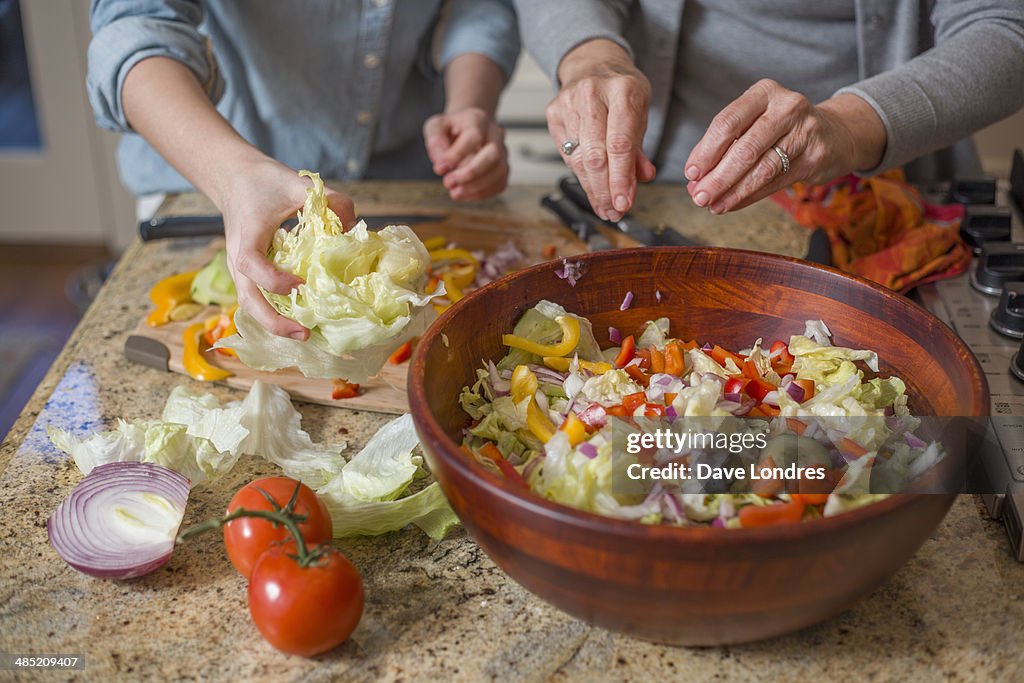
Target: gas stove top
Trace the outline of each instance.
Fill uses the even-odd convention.
[[[970,271],[959,277],[919,287],[910,295],[951,327],[966,343],[978,358],[988,381],[991,397],[991,419],[983,458],[986,481],[973,487],[981,496],[989,515],[1005,524],[1014,555],[1024,563],[1024,394],[1024,351],[1021,339],[1024,334],[1024,157],[1016,151],[1009,184],[987,179],[956,182],[945,188],[930,188],[929,198],[938,201],[959,201],[967,205],[962,234],[976,252]]]

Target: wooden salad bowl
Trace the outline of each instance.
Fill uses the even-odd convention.
[[[882,375],[897,374],[907,383],[911,410],[915,415],[987,416],[990,396],[979,362],[945,324],[907,298],[865,280],[799,260],[754,252],[713,248],[645,248],[595,253],[575,258],[586,270],[574,288],[555,274],[562,264],[551,262],[520,271],[473,292],[443,315],[424,335],[415,352],[410,372],[409,402],[430,468],[471,536],[510,577],[546,601],[592,624],[659,642],[706,646],[739,643],[781,635],[828,619],[883,582],[914,554],[947,512],[955,494],[900,494],[845,514],[784,526],[746,529],[681,528],[610,519],[556,504],[516,487],[469,459],[458,447],[469,420],[457,401],[462,387],[472,384],[482,361],[504,355],[500,340],[524,311],[544,297],[590,319],[602,349],[609,346],[608,326],[634,332],[648,319],[669,316],[672,336],[743,348],[759,337],[769,340],[802,333],[806,319],[824,319],[838,345],[878,351]],[[619,311],[627,290],[635,294],[631,309]]]

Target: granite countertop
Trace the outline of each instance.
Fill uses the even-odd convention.
[[[380,536],[337,541],[364,576],[367,600],[360,627],[341,648],[312,660],[274,652],[249,622],[244,579],[233,570],[215,533],[180,547],[166,566],[145,578],[119,583],[97,580],[74,571],[58,558],[47,541],[46,520],[81,476],[71,460],[49,445],[44,428],[51,423],[81,434],[108,427],[117,419],[157,418],[172,387],[192,380],[127,363],[122,356],[123,341],[148,309],[147,293],[156,278],[179,270],[205,246],[203,239],[137,243],[128,250],[0,449],[0,653],[83,655],[86,669],[60,675],[93,680],[198,678],[224,680],[642,680],[667,678],[693,680],[1024,680],[1024,653],[1018,637],[1024,629],[1024,568],[1011,559],[1002,528],[984,518],[974,497],[960,496],[943,523],[910,562],[882,586],[835,619],[784,638],[742,646],[696,649],[660,646],[594,628],[547,605],[507,578],[461,530],[436,543],[415,529]],[[808,234],[767,201],[736,214],[715,218],[694,207],[677,188],[642,188],[637,214],[647,221],[669,223],[707,243],[802,255]],[[440,185],[423,183],[360,183],[345,187],[364,212],[447,208]],[[297,403],[305,427],[316,440],[345,440],[358,449],[390,416]],[[184,523],[189,524],[221,512],[237,487],[275,468],[266,462],[243,458],[226,479],[194,489]],[[536,203],[543,187],[516,187],[485,207],[514,215],[543,215]],[[209,209],[202,198],[185,196],[167,208],[176,213]],[[232,389],[211,387],[220,398],[238,397]]]

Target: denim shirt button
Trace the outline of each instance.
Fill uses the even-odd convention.
[[[364,65],[367,69],[373,69],[380,65],[380,58],[377,54],[371,53],[365,56],[363,61]]]
[[[360,168],[360,164],[358,160],[354,159],[350,159],[346,164],[347,171],[351,174],[355,174],[359,172]]]
[[[369,111],[360,111],[357,115],[357,122],[361,125],[367,125],[372,122],[373,118],[373,114]]]
[[[373,5],[378,8],[383,8],[388,6],[390,0],[372,0]]]

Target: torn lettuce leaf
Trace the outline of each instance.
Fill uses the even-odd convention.
[[[443,286],[427,294],[429,254],[415,233],[407,226],[390,226],[371,232],[362,221],[346,233],[337,215],[327,205],[324,185],[318,174],[300,170],[300,174],[313,180],[296,228],[290,231],[281,228],[275,235],[268,255],[275,267],[303,278],[304,282],[286,295],[263,291],[265,297],[280,314],[296,321],[310,330],[309,340],[302,341],[274,336],[241,309],[234,315],[238,333],[218,341],[216,348],[233,348],[243,363],[263,372],[296,366],[307,378],[342,378],[359,383],[380,371],[390,354],[407,340],[422,333],[436,315],[429,302],[444,294]]]

